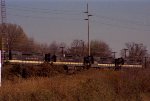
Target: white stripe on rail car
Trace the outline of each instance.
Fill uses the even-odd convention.
[[[22,63],[35,64],[40,64],[45,62],[43,61],[32,61],[18,60],[9,60],[9,62],[14,63]],[[53,64],[64,65],[76,65],[80,66],[84,64],[80,62],[53,62]],[[142,68],[142,65],[122,65],[122,67],[125,67],[136,68],[134,67],[138,68]],[[113,67],[116,65],[114,64],[98,64],[98,66],[105,67]]]

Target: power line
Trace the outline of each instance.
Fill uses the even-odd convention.
[[[61,9],[62,10],[58,9],[60,10],[56,9],[44,8],[30,7],[24,7],[26,6],[22,7],[24,6],[14,5],[8,5],[9,7],[14,8],[23,9],[34,10],[38,11],[36,10],[41,11],[56,11],[60,12],[58,11],[63,12],[72,12],[70,13],[74,12],[78,12],[77,13],[79,12],[76,10],[72,10],[68,9],[70,10],[66,9],[68,10],[64,9],[63,10]]]
[[[27,7],[17,6],[13,7],[14,6],[11,7],[7,7],[7,9],[12,10],[24,11],[29,12],[35,13],[36,12],[48,14],[56,14],[71,15],[79,15],[83,13],[79,12],[81,13],[77,13],[73,12],[76,10],[57,10],[45,8],[39,8]],[[146,24],[144,23],[131,20],[124,19],[120,19],[106,16],[100,15],[95,14],[95,17],[108,20],[111,21],[119,22],[127,24],[132,24],[140,26],[148,26],[149,28],[150,24]]]
[[[40,19],[45,20],[53,19],[56,20],[60,20],[58,19],[63,20],[69,20],[78,21],[82,21],[82,19],[80,18],[71,18],[61,17],[63,16],[59,17],[61,16],[57,17],[50,17],[40,16],[26,15],[15,14],[13,13],[14,14],[8,13],[6,14],[8,15],[17,17],[21,17],[22,19],[22,17],[27,19],[30,18],[40,20]],[[96,20],[92,20],[92,22],[97,23],[103,25],[110,26],[116,28],[121,28],[130,30],[141,31],[145,31],[149,32],[150,30],[143,30],[139,28],[137,28],[125,26],[114,24],[104,22],[100,22],[99,20],[94,21]]]
[[[123,18],[123,20],[119,19],[115,19],[110,17],[104,16],[97,16],[96,14],[96,17],[104,19],[111,21],[112,21],[118,22],[125,23],[124,25],[126,24],[130,24],[139,25],[137,26],[141,25],[139,26],[149,27],[150,25],[143,24],[138,22],[128,20],[124,20]],[[22,9],[18,9],[16,10],[23,11],[27,11],[28,13],[28,11],[33,13],[37,12],[47,14],[49,15],[54,14],[59,14],[57,15],[62,14],[67,16],[68,15],[80,15],[78,14],[67,14],[62,12],[61,14],[61,12],[57,13],[57,12],[43,11],[41,12],[32,10]],[[128,27],[124,26],[120,25],[122,26],[119,25],[107,23],[106,22],[104,23],[99,23],[101,24],[109,26],[118,27],[128,29],[135,30],[139,30],[139,28]],[[21,17],[24,17],[31,18],[31,14],[30,16],[24,15]],[[41,17],[37,16],[39,17],[35,16],[37,17],[33,17],[38,19],[43,18],[47,18],[45,17]],[[15,16],[21,16],[20,14],[18,15],[19,14],[15,14]],[[150,31],[148,30],[143,30],[146,31]],[[11,10],[13,9],[9,8],[7,9],[11,9]],[[81,19],[77,19],[75,20],[79,20]],[[100,20],[95,21],[97,22]]]
[[[147,24],[135,21],[131,20],[122,19],[118,19],[106,16],[104,16],[94,15],[98,18],[104,19],[117,22],[122,22],[128,24],[130,23],[131,24],[142,26],[150,26],[150,24]]]
[[[28,19],[29,18],[40,20],[47,20],[51,19],[56,20],[69,20],[78,21],[82,21],[81,18],[69,18],[71,17],[68,18],[60,16],[58,17],[54,17],[46,16],[48,17],[43,16],[39,16],[33,15],[35,16],[31,15],[24,15],[16,14],[12,13],[14,14],[8,13],[7,14],[7,15],[12,16],[24,18]]]
[[[71,11],[63,10],[59,10],[45,9],[39,9],[41,8],[34,9],[26,8],[18,7],[7,7],[7,9],[12,10],[22,11],[35,13],[36,12],[50,14],[48,13],[53,14],[62,14],[67,15],[65,14],[72,15],[79,15],[83,13],[81,12],[77,12],[70,10]]]
[[[39,20],[43,19],[41,20],[47,20],[51,19],[56,20],[66,20],[79,21],[83,21],[79,18],[71,18],[61,17],[63,16],[59,17],[61,16],[57,17],[50,17],[40,16],[26,15],[15,14],[13,13],[14,14],[8,13],[6,14],[10,16],[21,17],[22,19],[22,17],[27,19],[30,18]],[[150,30],[146,29],[146,30],[145,29],[137,28],[126,26],[114,24],[103,22],[99,22],[99,20],[97,21],[93,20],[92,22],[97,23],[101,25],[111,26],[112,27],[117,28],[121,28],[130,30],[141,31],[147,31],[148,33]]]
[[[25,11],[27,14],[27,15],[13,14],[15,13],[11,14],[8,15],[11,15],[19,17],[33,18],[38,19],[56,19],[71,20],[81,20],[79,19],[72,19],[71,17],[71,19],[67,17],[68,18],[64,18],[61,16],[60,18],[56,17],[47,17],[36,15],[37,16],[33,15],[29,15],[28,16],[28,12],[31,12],[33,14],[34,12],[34,15],[36,11],[37,12],[49,15],[53,16],[51,15],[53,14],[60,15],[62,14],[67,16],[68,15],[77,15],[77,16],[81,14],[82,15],[81,13],[77,13],[73,12],[76,10],[57,10],[45,8],[36,8],[30,7],[14,6],[16,7],[10,6],[12,7],[7,7],[8,10],[10,10]],[[115,18],[111,17],[105,16],[102,15],[102,16],[95,14],[95,17],[102,19],[105,19],[109,21],[109,23],[108,22],[101,22],[99,23],[100,20],[97,19],[95,22],[100,24],[109,26],[122,28],[126,29],[135,30],[146,31],[150,31],[150,30],[141,30],[138,28],[130,27],[125,24],[131,24],[140,26],[149,27],[150,25],[150,24],[146,24],[139,22],[130,20],[122,19]],[[123,25],[113,24],[110,23],[111,22],[115,22],[113,21],[123,23]],[[124,26],[125,25],[127,26]]]
[[[104,22],[100,22],[99,20],[95,21],[96,20],[92,21],[101,25],[111,26],[112,27],[116,28],[120,28],[132,30],[139,31],[145,31],[149,32],[150,30],[148,29],[144,30],[146,29],[141,29],[141,27],[139,28],[132,27],[120,25],[108,23]]]

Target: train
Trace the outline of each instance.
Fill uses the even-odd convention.
[[[134,64],[127,65],[129,64],[125,63],[126,62],[123,58],[119,58],[115,59],[112,57],[99,57],[87,56],[83,57],[77,56],[72,56],[71,54],[67,54],[62,56],[63,55],[57,55],[48,53],[46,54],[40,53],[26,52],[12,51],[11,54],[11,56],[7,53],[4,54],[4,60],[8,62],[8,61],[9,60],[9,62],[20,63],[34,63],[32,64],[36,63],[51,62],[55,62],[55,64],[72,65],[77,65],[78,67],[78,65],[82,66],[80,65],[87,67],[115,67],[116,70],[121,69],[122,64],[123,65],[127,67],[127,66],[132,67],[141,67],[139,68],[143,67],[142,64],[137,64],[136,62],[134,66]],[[14,60],[12,61],[10,61],[10,60]]]

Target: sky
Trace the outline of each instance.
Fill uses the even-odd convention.
[[[105,42],[109,45],[112,50],[118,52],[118,56],[121,49],[125,47],[125,43],[129,42],[133,42],[142,43],[147,46],[148,50],[150,50],[150,39],[149,41],[150,35],[150,0],[6,0],[7,10],[7,22],[14,23],[21,25],[29,37],[33,37],[37,41],[43,43],[47,43],[49,44],[54,41],[59,42],[64,42],[69,44],[75,39],[83,40],[87,42],[87,21],[83,20],[87,18],[86,14],[82,13],[86,11],[86,3],[89,2],[89,13],[93,15],[90,19],[90,40],[101,40]]]

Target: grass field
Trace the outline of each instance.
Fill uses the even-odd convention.
[[[70,75],[62,73],[54,73],[58,75],[47,75],[46,71],[46,75],[35,76],[30,76],[26,78],[23,78],[15,74],[15,76],[7,69],[3,75],[2,87],[0,89],[0,101],[150,101],[150,69],[133,69],[117,71],[112,70],[96,69],[92,69],[86,70]],[[7,78],[6,76],[7,73]],[[12,77],[11,79],[9,78]]]

